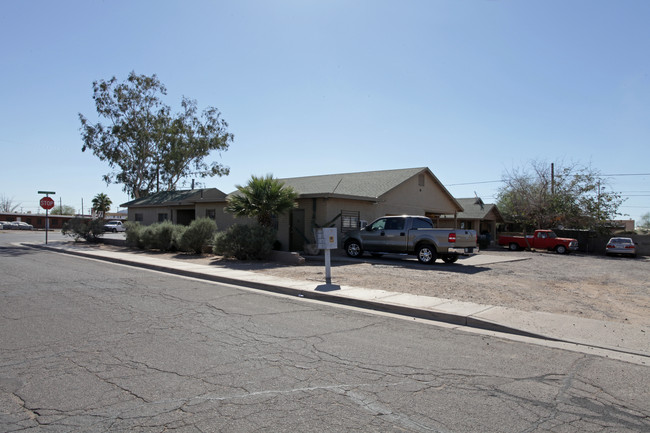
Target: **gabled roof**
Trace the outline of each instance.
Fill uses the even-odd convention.
[[[206,189],[200,189],[158,192],[143,198],[139,198],[120,205],[120,207],[145,207],[160,206],[183,205],[190,205],[199,202],[226,202],[226,194],[215,188],[208,188]]]
[[[497,221],[503,222],[503,218],[495,204],[484,204],[480,198],[476,197],[472,198],[459,198],[458,201],[464,209],[464,211],[457,214],[456,219],[484,219],[492,212],[494,212]],[[441,218],[454,218],[454,215],[441,215]]]
[[[299,193],[301,198],[324,197],[350,198],[359,200],[378,201],[379,198],[408,180],[421,173],[428,173],[445,193],[449,195],[450,199],[457,204],[453,197],[427,167],[376,171],[321,175],[280,179],[284,184],[293,188]]]

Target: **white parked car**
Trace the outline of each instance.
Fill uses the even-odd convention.
[[[123,221],[108,221],[103,227],[105,232],[106,231],[113,232],[113,233],[120,232],[125,232],[126,228],[122,222]]]
[[[636,245],[633,240],[633,239],[625,237],[614,237],[609,240],[606,246],[606,255],[614,255],[618,254],[623,255],[629,255],[636,258]]]

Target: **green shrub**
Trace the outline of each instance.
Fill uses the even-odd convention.
[[[145,247],[142,237],[145,227],[137,222],[128,222],[125,224],[126,228],[125,236],[126,234],[126,242],[128,246],[144,249]]]
[[[180,235],[179,250],[187,252],[192,252],[196,254],[200,254],[209,249],[211,242],[217,229],[215,221],[209,218],[202,218],[194,220]]]
[[[185,226],[176,225],[169,221],[166,221],[156,225],[156,243],[155,248],[165,251],[174,251],[179,249],[179,242],[186,228]]]
[[[150,226],[145,226],[141,228],[140,235],[140,243],[142,246],[141,248],[148,250],[151,249],[155,249],[155,245],[157,244],[156,239],[156,234],[155,225],[148,225]]]
[[[103,227],[104,223],[104,219],[94,219],[87,221],[81,218],[74,218],[63,225],[61,234],[73,237],[77,241],[84,239],[89,242],[97,242],[104,232]]]
[[[236,224],[225,231],[216,234],[213,241],[213,252],[218,255],[222,255],[228,257],[234,257],[240,260],[263,260],[268,259],[273,249],[276,233],[273,229],[261,226],[252,226]]]

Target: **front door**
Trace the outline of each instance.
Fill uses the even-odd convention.
[[[292,209],[290,216],[290,240],[289,251],[304,251],[304,244],[306,236],[305,231],[305,213],[304,209]]]
[[[176,223],[180,225],[182,225],[189,226],[191,222],[195,219],[195,210],[193,209],[180,209],[178,210],[177,211],[177,219]]]

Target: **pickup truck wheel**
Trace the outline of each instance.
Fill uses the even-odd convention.
[[[568,252],[567,248],[563,245],[558,245],[555,250],[559,254],[566,254]]]
[[[519,246],[518,244],[513,242],[509,244],[509,250],[512,251],[517,251],[519,250]]]
[[[357,258],[362,256],[363,252],[363,250],[360,245],[357,241],[349,241],[345,244],[345,248],[346,254],[350,257]]]
[[[425,264],[431,264],[435,262],[436,258],[436,251],[434,247],[427,245],[423,245],[418,247],[416,254],[419,262]]]
[[[458,257],[456,256],[445,256],[443,257],[442,258],[443,262],[444,262],[448,264],[455,263],[458,259]]]

